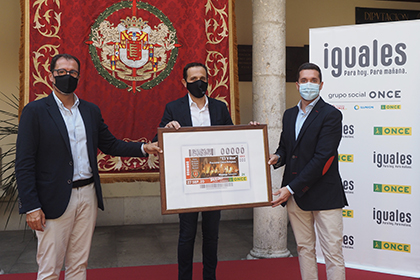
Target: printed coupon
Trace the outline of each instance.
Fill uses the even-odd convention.
[[[210,191],[241,190],[250,188],[249,179],[249,171],[248,148],[246,143],[234,143],[236,144],[221,145],[182,146],[182,154],[184,165],[184,187],[185,193],[196,193]]]

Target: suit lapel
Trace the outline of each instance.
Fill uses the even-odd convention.
[[[215,111],[214,105],[213,107],[214,101],[213,99],[208,97],[208,106],[210,118],[210,125],[218,125],[216,117],[217,114],[213,111]]]
[[[88,146],[91,142],[92,141],[91,137],[93,134],[93,125],[92,127],[93,120],[92,122],[90,111],[87,106],[86,102],[80,99],[79,100],[79,111],[81,115],[85,128]]]
[[[70,143],[69,141],[68,132],[63,118],[60,112],[57,104],[54,98],[53,93],[51,93],[46,99],[47,110],[52,119],[55,123],[64,141],[69,152],[71,153]]]
[[[89,157],[91,163],[95,161],[94,159],[96,151],[93,150],[93,139],[92,141],[93,133],[93,121],[91,116],[90,111],[85,101],[80,99],[79,100],[79,111],[81,115],[85,128],[86,133],[87,145]]]
[[[296,131],[295,126],[296,128],[296,121],[299,111],[298,105],[293,108],[294,111],[292,113],[292,121],[290,122],[289,131],[289,135],[292,135],[294,143],[295,141],[296,143],[296,134],[295,136]]]
[[[188,92],[181,100],[181,105],[180,112],[182,112],[182,119],[180,124],[183,126],[192,126],[191,112],[189,103]]]
[[[315,106],[311,111],[309,115],[304,122],[301,129],[298,137],[295,143],[294,147],[296,147],[300,140],[303,136],[306,130],[315,119],[319,116],[319,112],[321,111],[325,104],[325,103],[322,98],[320,98]]]

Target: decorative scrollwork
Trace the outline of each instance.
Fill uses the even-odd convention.
[[[118,157],[107,155],[99,151],[97,158],[98,166],[100,172],[130,171],[135,171],[151,169],[158,167],[158,157],[154,156],[150,154],[148,159],[143,158],[123,157]],[[147,142],[147,139],[145,137],[135,140],[127,139],[129,138],[124,138],[123,141],[128,142]]]
[[[34,71],[32,75],[34,79],[33,85],[40,83],[45,85],[52,90],[52,88],[48,81],[47,75],[42,75],[49,72],[50,58],[54,56],[60,52],[58,50],[59,46],[51,45],[47,44],[42,46],[36,51],[33,52],[33,58],[32,56]],[[41,98],[46,96],[48,94],[37,94],[37,99]],[[43,71],[40,70],[43,69]]]
[[[42,5],[48,6],[48,0],[38,0],[34,2],[33,7],[35,8],[34,17],[34,24],[35,24],[33,28],[38,30],[38,31],[42,36],[52,38],[56,38],[61,39],[58,35],[61,25],[61,13],[57,13],[54,9],[48,9],[42,14]],[[59,9],[60,7],[60,0],[52,0],[53,4],[54,2]],[[57,23],[56,25],[50,24],[53,18]],[[41,30],[47,26],[51,29]],[[43,20],[47,23],[47,25],[40,22]]]
[[[209,72],[209,76],[215,77],[218,76],[220,71],[222,71],[221,76],[220,74],[220,79],[215,81],[215,83],[208,85],[208,96],[225,101],[225,97],[213,97],[212,95],[217,88],[222,87],[229,89],[228,84],[229,79],[228,70],[228,58],[224,57],[220,52],[214,51],[207,51],[206,66]]]
[[[228,37],[228,23],[227,25],[228,18],[228,14],[226,11],[227,8],[226,5],[221,9],[216,8],[212,1],[208,0],[205,6],[205,10],[206,16],[209,11],[214,10],[215,16],[221,17],[219,21],[214,18],[211,18],[205,21],[205,30],[207,38],[207,43],[212,44],[218,44],[226,38]]]
[[[48,0],[36,0],[33,4],[33,8],[35,9],[34,16],[34,24],[33,28],[39,32],[43,36],[49,38],[55,38],[60,39],[59,33],[61,26],[61,13],[57,12],[55,8],[47,9],[44,13],[42,9],[44,4],[47,8],[49,5]],[[52,88],[48,81],[48,76],[44,74],[49,72],[50,58],[59,53],[58,49],[61,45],[45,44],[35,51],[33,53],[32,59],[34,71],[32,73],[33,80],[33,85],[40,83],[46,86],[52,91]],[[44,92],[42,93],[35,93],[36,100],[46,97],[48,94]],[[60,7],[60,0],[52,0],[52,3],[56,5],[58,10]],[[52,24],[52,20],[56,20],[56,25]],[[42,25],[41,21],[47,22]]]

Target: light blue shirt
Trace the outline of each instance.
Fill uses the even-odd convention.
[[[75,101],[73,105],[70,110],[66,108],[59,98],[58,98],[53,91],[53,95],[65,123],[67,130],[70,143],[71,150],[73,161],[73,181],[87,179],[93,176],[92,170],[89,161],[87,147],[87,140],[85,126],[78,107],[80,103],[78,97],[74,94]]]
[[[301,109],[301,104],[302,100],[301,99],[297,105],[297,106],[299,110],[296,120],[295,125],[295,140],[297,140],[298,136],[303,125],[308,116],[312,110],[319,100],[320,98],[320,96],[317,97],[317,98],[308,105],[306,107],[306,112],[302,112],[304,111]],[[292,195],[294,193],[288,184],[286,187]]]
[[[306,107],[306,112],[303,112],[302,108],[301,110],[301,104],[302,100],[301,99],[297,105],[297,106],[299,110],[296,120],[295,127],[295,140],[297,139],[301,129],[305,121],[312,110],[319,100],[320,98],[320,96],[317,97],[317,98],[308,105]]]

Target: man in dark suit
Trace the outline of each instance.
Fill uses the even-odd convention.
[[[59,54],[52,58],[49,76],[54,92],[47,97],[27,104],[23,110],[20,119],[16,151],[16,176],[19,194],[19,212],[26,215],[26,220],[30,228],[36,231],[38,243],[37,261],[39,265],[38,279],[58,279],[65,258],[66,279],[86,279],[86,270],[92,237],[96,221],[97,208],[104,209],[103,201],[97,162],[97,148],[110,155],[141,157],[148,154],[161,152],[156,144],[136,143],[128,143],[117,139],[111,134],[102,118],[100,110],[96,105],[80,99],[74,93],[79,81],[80,62],[76,57],[66,54]]]
[[[298,70],[298,75],[296,86],[301,95],[301,99],[298,105],[285,111],[283,118],[283,128],[278,149],[270,158],[268,163],[276,168],[286,165],[284,172],[282,186],[274,195],[279,196],[272,203],[273,207],[286,203],[290,221],[294,232],[297,245],[302,280],[314,280],[318,278],[315,249],[315,224],[326,264],[328,280],[345,280],[345,267],[342,249],[342,234],[343,228],[342,209],[347,203],[338,167],[338,148],[342,134],[342,115],[340,111],[328,104],[318,95],[323,86],[321,71],[317,65],[310,63],[304,63]]]
[[[209,97],[205,95],[208,84],[208,74],[206,66],[200,63],[191,63],[186,65],[183,71],[183,78],[182,83],[188,92],[185,96],[167,104],[159,127],[166,127],[178,129],[183,126],[233,125],[233,124],[225,103]],[[180,228],[178,246],[178,279],[183,280],[192,280],[192,274],[194,243],[197,229],[198,212],[179,214],[180,224]],[[203,257],[203,280],[216,280],[217,251],[219,224],[221,212],[220,211],[208,211],[202,212],[202,221],[203,243],[202,251]]]

